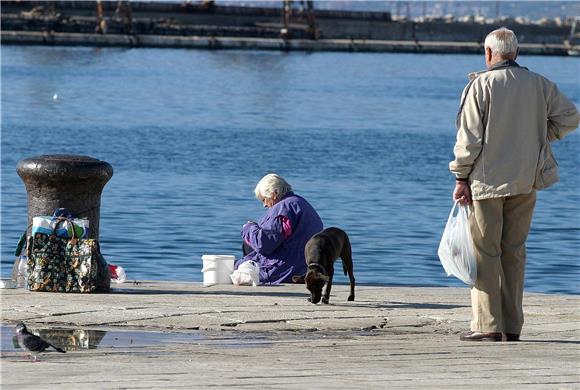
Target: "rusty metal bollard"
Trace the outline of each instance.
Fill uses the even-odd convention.
[[[33,217],[38,216],[52,215],[56,208],[66,208],[79,218],[87,218],[89,222],[89,238],[99,239],[100,202],[102,190],[113,174],[113,168],[109,163],[85,156],[73,155],[43,155],[22,160],[17,165],[17,172],[25,184],[28,196],[28,225],[32,223]]]

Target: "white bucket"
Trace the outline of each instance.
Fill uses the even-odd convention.
[[[203,274],[203,286],[211,286],[217,284],[232,284],[232,281],[230,277],[234,270],[234,264],[235,256],[227,255],[202,255],[203,267],[201,271]]]

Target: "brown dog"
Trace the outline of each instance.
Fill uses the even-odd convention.
[[[343,230],[333,227],[323,230],[312,237],[307,243],[305,247],[305,256],[308,270],[304,278],[307,288],[311,294],[309,301],[314,304],[318,303],[322,299],[322,303],[328,304],[331,290],[334,271],[334,262],[340,257],[342,260],[344,274],[349,276],[350,284],[350,294],[347,301],[354,301],[355,297],[355,280],[353,272],[353,267],[351,247],[349,239],[347,235]],[[326,287],[324,295],[322,298],[322,289],[326,283]]]

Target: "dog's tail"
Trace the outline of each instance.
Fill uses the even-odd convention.
[[[346,262],[350,262],[351,264],[351,269],[352,267],[352,254],[351,245],[349,240],[348,235],[345,234],[343,246],[341,256],[340,256],[342,260],[343,268],[344,275],[346,276],[348,272],[347,271]]]

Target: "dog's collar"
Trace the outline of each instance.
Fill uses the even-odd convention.
[[[325,268],[321,265],[317,263],[311,263],[308,265],[308,269],[316,269],[320,270],[323,275],[325,275],[327,274]]]

